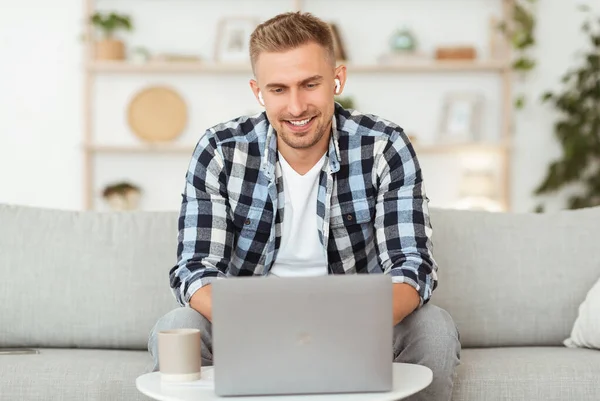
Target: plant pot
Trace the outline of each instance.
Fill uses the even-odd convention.
[[[117,211],[126,211],[135,210],[139,208],[140,201],[141,195],[139,191],[135,190],[129,190],[119,193],[113,193],[105,197],[106,200],[111,209]]]
[[[119,40],[111,39],[104,39],[106,40],[97,41],[95,44],[95,58],[98,60],[123,60],[125,57],[125,46],[123,42]]]

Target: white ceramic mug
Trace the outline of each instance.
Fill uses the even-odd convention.
[[[200,330],[196,329],[172,329],[158,332],[158,350],[159,368],[162,380],[168,382],[182,382],[198,380],[201,376],[201,343]]]

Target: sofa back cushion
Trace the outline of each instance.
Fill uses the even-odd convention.
[[[432,210],[434,255],[439,265],[439,286],[434,292],[431,302],[444,308],[452,315],[458,327],[463,347],[517,346],[536,345],[560,345],[569,335],[577,315],[578,307],[593,284],[600,276],[600,207],[580,210],[540,214],[500,214],[480,212],[448,210]]]
[[[51,210],[5,205],[0,205],[0,340],[0,346],[73,347],[145,349],[149,333],[158,318],[177,305],[169,289],[168,269],[176,260],[177,232],[177,214],[164,212],[100,213]]]
[[[146,349],[149,332],[160,317],[177,305],[169,288],[168,269],[176,263],[177,231],[177,212],[149,212],[115,213],[64,211],[5,205],[0,206],[0,346],[36,346]],[[569,336],[579,305],[600,274],[600,208],[544,214],[502,214],[432,209],[434,254],[439,266],[439,286],[434,292],[431,302],[444,308],[452,315],[459,329],[463,347],[538,345],[559,345]]]

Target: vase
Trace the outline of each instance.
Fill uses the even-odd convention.
[[[401,27],[394,32],[391,37],[389,42],[390,48],[393,53],[410,53],[415,51],[417,47],[416,39],[413,33],[406,27]]]
[[[119,40],[111,39],[106,39],[95,42],[95,58],[98,60],[123,60],[125,57],[125,46],[123,42]]]

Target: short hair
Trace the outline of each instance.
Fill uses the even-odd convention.
[[[329,60],[333,67],[335,67],[334,41],[331,28],[329,24],[309,13],[293,12],[286,12],[278,15],[258,25],[251,35],[249,45],[252,68],[254,73],[255,64],[261,52],[279,52],[291,50],[308,43],[313,42],[323,47]]]

